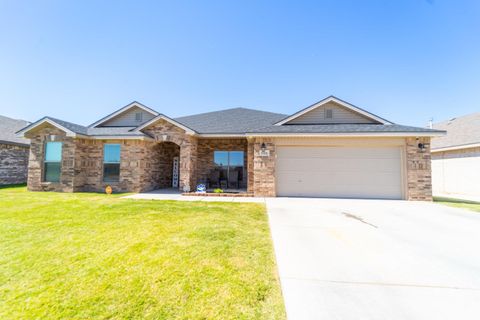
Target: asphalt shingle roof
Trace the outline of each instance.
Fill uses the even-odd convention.
[[[27,121],[14,119],[3,116],[0,116],[0,143],[16,144],[23,145],[30,145],[30,140],[16,136],[16,132],[29,124]]]
[[[199,133],[232,133],[245,133],[260,128],[268,126],[283,119],[287,115],[283,114],[262,111],[244,108],[233,108],[224,110],[199,114],[195,115],[176,118],[174,120],[186,126]]]
[[[302,133],[389,133],[404,132],[417,133],[435,132],[435,130],[394,124],[390,125],[374,124],[330,124],[308,125],[285,125],[279,126],[274,124],[287,116],[285,114],[275,113],[243,108],[233,108],[224,110],[205,113],[189,116],[174,118],[173,120],[191,129],[200,134],[234,134],[257,133],[293,133],[291,134]],[[147,136],[142,132],[134,129],[136,127],[88,127],[50,117],[46,117],[42,119],[49,119],[66,128],[76,133],[89,136]]]
[[[140,131],[133,132],[132,130],[136,128],[137,127],[98,127],[90,128],[89,126],[88,131],[88,135],[91,136],[144,136],[146,135],[142,132],[138,132]]]
[[[43,119],[49,119],[66,128],[76,133],[80,134],[87,135],[88,129],[86,126],[84,126],[69,122],[51,117],[48,116]]]
[[[409,132],[413,133],[417,132],[422,133],[436,131],[431,129],[393,124],[389,125],[375,124],[321,124],[317,125],[281,125],[283,126],[274,125],[250,131],[253,133],[392,133]]]
[[[432,128],[440,130],[446,130],[448,133],[444,136],[432,139],[432,149],[437,149],[441,148],[454,147],[471,144],[480,143],[480,113],[475,113],[455,118],[434,124]]]

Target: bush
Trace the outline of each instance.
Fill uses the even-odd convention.
[[[225,191],[221,190],[223,189],[217,188],[215,190],[214,188],[214,193],[222,193]]]

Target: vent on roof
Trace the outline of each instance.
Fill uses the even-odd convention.
[[[333,119],[333,109],[325,109],[325,119]]]
[[[137,112],[135,115],[135,119],[137,122],[141,122],[143,118],[143,114],[141,112]]]

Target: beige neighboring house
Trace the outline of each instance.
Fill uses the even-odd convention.
[[[28,160],[29,152],[29,140],[21,137],[16,136],[16,132],[30,123],[26,121],[14,119],[3,116],[0,116],[0,185],[19,184],[26,183],[27,179]]]
[[[206,184],[207,189],[220,188],[233,192],[245,192],[255,196],[290,196],[432,200],[430,141],[431,137],[445,134],[441,131],[396,124],[336,97],[331,96],[290,115],[243,108],[229,109],[176,118],[172,118],[135,101],[88,126],[80,125],[46,116],[19,131],[19,135],[31,140],[28,187],[32,191],[103,191],[108,184],[117,192],[140,192],[163,188],[173,188],[185,191],[194,191],[199,184]]]
[[[433,193],[440,195],[459,195],[480,197],[480,112],[455,118],[432,125],[434,129],[448,131],[445,136],[432,139],[432,164],[433,186]]]

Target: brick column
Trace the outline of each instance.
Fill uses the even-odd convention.
[[[253,178],[254,182],[253,187],[254,195],[259,196],[272,197],[276,196],[275,179],[275,158],[276,156],[274,140],[271,138],[256,138],[253,144]],[[262,154],[262,143],[265,143],[266,150],[270,154],[267,156]]]
[[[180,190],[191,191],[195,190],[197,181],[196,171],[197,155],[198,142],[196,138],[191,136],[187,136],[182,142],[180,146],[180,181],[179,188]]]
[[[428,137],[423,137],[419,138],[406,138],[406,151],[407,173],[407,200],[415,200],[432,201],[432,190],[431,167],[430,138]],[[424,145],[424,150],[421,150],[418,146],[419,142]]]
[[[247,192],[250,193],[254,193],[254,141],[253,137],[248,139],[247,152]]]

